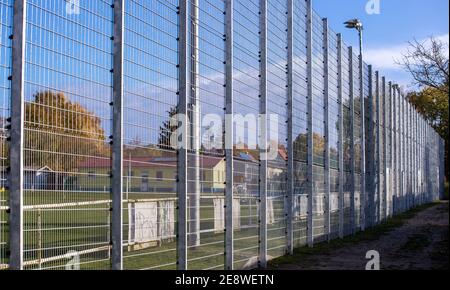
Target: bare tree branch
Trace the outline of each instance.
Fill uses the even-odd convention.
[[[430,87],[447,94],[449,93],[449,71],[448,44],[433,37],[431,37],[428,41],[420,42],[415,39],[409,43],[409,48],[400,62],[396,62],[411,74],[416,84],[422,87]]]

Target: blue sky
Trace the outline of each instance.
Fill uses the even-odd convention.
[[[313,0],[313,6],[317,13],[323,17],[328,17],[331,28],[336,32],[342,33],[345,41],[348,45],[358,46],[358,40],[356,31],[346,29],[342,23],[353,18],[358,18],[362,20],[365,27],[364,35],[365,57],[366,62],[373,65],[375,70],[378,70],[389,79],[402,85],[407,89],[411,89],[410,85],[412,81],[410,76],[395,64],[394,59],[399,59],[407,47],[407,42],[414,39],[423,40],[432,35],[448,42],[449,26],[449,0],[380,0],[380,14],[369,15],[366,11],[366,5],[370,0]]]

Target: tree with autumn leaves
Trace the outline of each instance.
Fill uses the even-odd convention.
[[[101,118],[94,113],[89,111],[79,103],[71,101],[64,93],[48,91],[44,91],[34,94],[33,101],[25,103],[25,167],[40,167],[49,166],[53,171],[72,172],[76,172],[80,164],[91,158],[96,158],[101,157],[108,158],[110,155],[110,147],[106,140],[105,133],[101,123]]]
[[[448,143],[449,137],[449,43],[432,37],[429,40],[422,42],[415,40],[409,43],[409,48],[399,63],[404,69],[410,73],[414,80],[414,84],[418,85],[419,90],[408,94],[407,98],[416,109],[446,142],[445,151],[445,170],[447,181],[449,177],[449,169],[450,165],[449,158],[449,148]]]

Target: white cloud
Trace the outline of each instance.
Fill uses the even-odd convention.
[[[408,43],[404,43],[386,47],[384,47],[366,50],[364,59],[366,63],[374,65],[375,70],[401,70],[401,67],[395,62],[401,60],[403,55],[407,52],[408,48]],[[435,37],[435,38],[449,44],[449,34],[439,36]],[[425,40],[419,40],[424,42]]]

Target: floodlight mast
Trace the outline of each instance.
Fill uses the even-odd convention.
[[[345,27],[351,29],[356,29],[359,34],[359,63],[360,93],[361,115],[361,124],[362,128],[361,133],[361,182],[362,192],[366,193],[366,165],[365,150],[366,152],[365,140],[366,136],[365,135],[365,102],[364,98],[365,94],[364,84],[363,61],[363,26],[362,22],[358,19],[352,19],[344,23]],[[361,230],[364,230],[366,225],[365,213],[360,213],[362,214],[361,225]],[[365,209],[366,198],[364,193],[364,197],[362,198]]]
[[[346,27],[347,28],[351,29],[355,29],[358,31],[359,35],[359,41],[360,47],[359,45],[360,52],[360,56],[362,60],[363,50],[363,33],[362,35],[363,30],[363,26],[362,22],[358,19],[353,19],[348,21],[347,21],[344,23]]]

